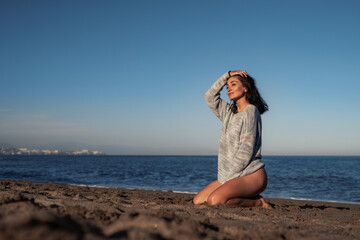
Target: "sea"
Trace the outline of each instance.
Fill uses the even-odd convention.
[[[217,156],[124,156],[104,155],[98,156],[94,155],[82,156],[76,155],[72,156],[66,155],[17,155],[13,156],[0,156],[0,180],[24,180],[36,182],[50,182],[103,187],[157,190],[167,190],[188,193],[196,193],[211,182],[217,179]],[[268,186],[262,194],[265,198],[276,198],[299,199],[355,203],[360,204],[360,156],[262,156],[268,176]]]

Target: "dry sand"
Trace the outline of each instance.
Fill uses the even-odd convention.
[[[0,180],[0,239],[140,239],[360,239],[360,204],[353,204],[277,199],[265,199],[275,208],[271,210],[259,208],[243,208],[227,206],[209,206],[205,204],[196,206],[192,204],[192,194],[145,190],[132,190],[116,188],[105,188],[85,187],[51,183],[37,183],[22,181]]]

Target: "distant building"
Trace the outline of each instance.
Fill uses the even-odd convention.
[[[42,150],[37,149],[19,148],[18,149],[14,148],[10,148],[0,147],[0,155],[104,155],[104,153],[99,151],[90,151],[86,149],[85,149],[78,151],[72,151],[54,150],[50,150],[46,149]]]

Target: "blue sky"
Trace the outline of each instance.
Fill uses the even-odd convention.
[[[360,93],[360,14],[360,5],[358,1],[90,1],[8,1],[0,2],[0,23],[1,27],[0,50],[0,144],[18,147],[63,149],[73,150],[83,148],[103,151],[109,154],[217,154],[221,124],[208,108],[203,96],[214,81],[228,70],[245,70],[255,78],[260,91],[271,110],[262,115],[263,125],[263,155],[360,155]],[[229,100],[223,91],[222,98]]]

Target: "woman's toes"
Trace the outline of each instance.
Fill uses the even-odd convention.
[[[265,202],[264,198],[260,198],[259,200],[260,200],[262,205],[261,206],[262,208],[269,209],[274,209],[272,206]]]

